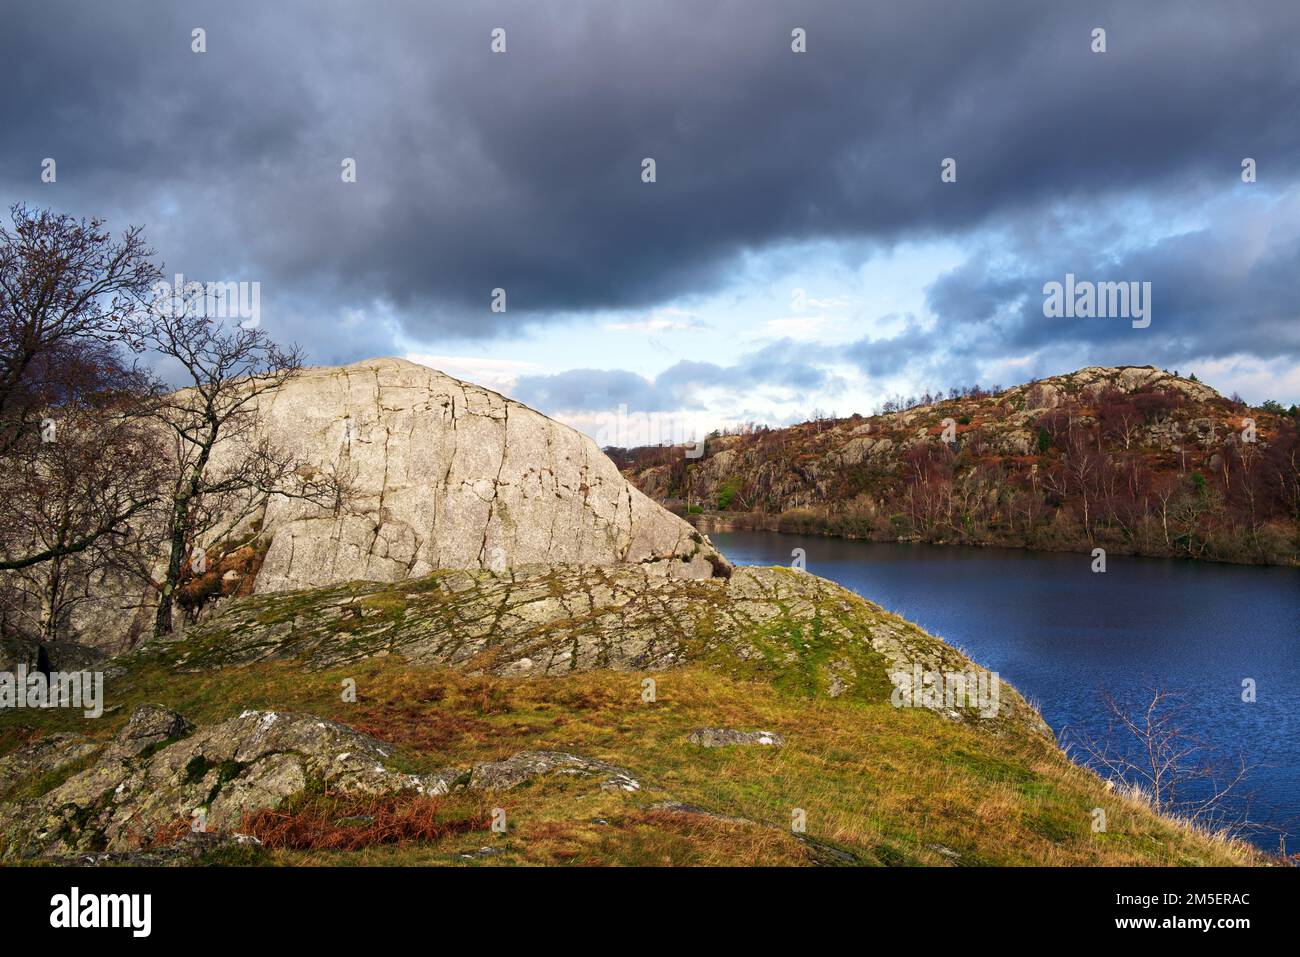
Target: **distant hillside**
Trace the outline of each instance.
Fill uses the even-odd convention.
[[[944,399],[927,396],[915,404],[891,403],[884,414],[809,422],[782,429],[757,428],[742,434],[709,436],[702,456],[689,460],[679,447],[611,451],[627,477],[651,497],[709,527],[750,527],[888,540],[1005,545],[1083,551],[1099,545],[1118,552],[1238,562],[1296,564],[1300,555],[1300,457],[1296,410],[1269,403],[1259,409],[1225,397],[1203,383],[1149,367],[1087,368],[993,393],[974,388]]]

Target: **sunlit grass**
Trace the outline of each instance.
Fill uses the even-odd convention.
[[[87,721],[66,711],[11,712],[0,718],[4,750],[48,730],[76,730],[107,740],[140,702],[164,702],[200,725],[220,721],[249,708],[307,712],[344,722],[397,746],[396,765],[418,771],[500,759],[525,749],[563,750],[626,767],[642,784],[641,792],[603,792],[592,781],[553,777],[502,793],[474,797],[484,808],[503,807],[509,824],[506,834],[454,829],[433,839],[337,850],[326,848],[275,849],[262,854],[265,863],[522,864],[787,864],[808,862],[808,850],[790,828],[797,809],[805,815],[807,837],[838,847],[866,864],[1005,865],[1252,864],[1267,860],[1247,844],[1213,838],[1157,816],[1139,802],[1108,792],[1097,777],[1070,763],[1049,741],[1025,735],[994,735],[923,710],[788,694],[766,682],[736,680],[699,665],[657,673],[657,701],[642,701],[641,673],[595,671],[558,678],[509,679],[412,666],[392,656],[315,674],[283,662],[180,675],[161,664],[143,664],[108,690],[114,710],[98,721]],[[702,726],[773,730],[785,735],[786,747],[699,748],[686,742],[690,730]],[[680,801],[739,821],[651,810],[650,804]],[[1093,832],[1093,808],[1105,810],[1107,829]],[[357,701],[343,700],[345,678],[356,681]],[[41,788],[28,782],[21,793],[29,799]]]

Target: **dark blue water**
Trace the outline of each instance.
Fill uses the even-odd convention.
[[[1250,818],[1288,833],[1287,848],[1300,851],[1300,569],[1239,566],[1110,556],[1105,574],[1092,573],[1090,555],[958,547],[870,543],[772,533],[732,532],[709,535],[722,552],[739,564],[791,564],[792,549],[804,548],[808,571],[839,583],[936,634],[1012,684],[1038,707],[1059,738],[1067,727],[1099,739],[1107,735],[1108,713],[1101,692],[1134,701],[1151,685],[1188,693],[1187,732],[1217,747],[1222,758],[1243,756],[1258,767],[1250,772],[1241,799],[1251,796]],[[1278,831],[1257,832],[1250,838],[1270,851],[1278,849]],[[1242,702],[1242,681],[1255,679],[1257,701]]]

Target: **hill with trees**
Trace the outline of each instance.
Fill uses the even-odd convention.
[[[1150,367],[1092,367],[1006,389],[972,387],[886,403],[877,415],[811,421],[781,429],[758,427],[708,436],[702,456],[688,458],[679,447],[606,450],[645,493],[708,528],[756,528],[869,539],[1014,546],[1059,550],[1088,550],[1100,546],[1122,553],[1247,563],[1296,564],[1300,557],[1300,450],[1297,409],[1270,401],[1255,409],[1236,397],[1226,398],[1197,378]]]

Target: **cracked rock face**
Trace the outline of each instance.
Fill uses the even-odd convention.
[[[420,577],[437,568],[505,568],[527,563],[648,564],[679,578],[707,578],[728,566],[707,539],[629,484],[590,438],[498,394],[401,359],[375,359],[343,367],[309,369],[270,396],[260,410],[268,436],[322,473],[335,469],[351,477],[354,492],[347,514],[336,517],[298,500],[274,499],[267,508],[261,528],[273,538],[254,587],[259,594],[360,580],[388,582]]]
[[[241,542],[260,559],[246,572],[231,569],[223,575],[222,593],[267,594],[360,581],[388,583],[420,578],[438,569],[485,569],[500,573],[520,565],[566,563],[601,566],[634,566],[656,576],[677,579],[725,577],[732,567],[705,536],[631,485],[592,439],[502,395],[404,360],[385,357],[344,366],[306,369],[279,389],[261,396],[255,408],[259,423],[250,436],[216,444],[210,464],[211,475],[221,475],[242,460],[248,442],[263,438],[301,464],[302,478],[341,477],[350,491],[338,513],[297,497],[276,496],[246,515],[245,502],[232,502],[218,527],[234,526],[225,542]],[[151,634],[157,594],[109,568],[92,586],[92,600],[78,606],[66,634],[45,650],[73,662],[130,649]],[[36,660],[39,649],[35,641],[0,642],[0,662]]]
[[[14,783],[36,774],[54,774],[95,753],[100,747],[76,735],[69,733],[53,733],[40,738],[19,748],[0,758],[0,796]]]
[[[916,673],[964,673],[975,667],[964,655],[915,626],[831,582],[784,568],[737,567],[729,578],[686,580],[657,575],[641,566],[530,565],[501,574],[468,570],[438,571],[421,580],[387,585],[355,583],[285,595],[256,595],[235,600],[219,614],[189,629],[180,641],[147,644],[118,662],[123,667],[156,658],[183,672],[201,672],[265,661],[294,661],[313,671],[394,654],[417,666],[439,666],[512,678],[552,677],[596,669],[658,672],[697,662],[733,676],[781,680],[807,694],[873,700],[889,699],[897,687],[910,687]],[[1042,719],[1006,684],[1000,686],[1002,712],[989,717],[1026,721],[1039,733],[1048,733]],[[944,711],[951,718],[973,721],[968,714]],[[992,729],[1001,722],[978,720]]]

